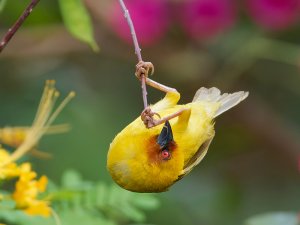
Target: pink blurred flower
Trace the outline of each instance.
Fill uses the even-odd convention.
[[[247,3],[249,10],[250,14],[257,23],[263,27],[274,30],[280,30],[289,27],[294,24],[297,20],[299,11],[299,0],[248,0]]]
[[[139,43],[144,46],[153,44],[159,40],[165,33],[168,27],[169,22],[168,7],[164,0],[126,0],[125,3],[128,9],[132,19],[135,29]],[[111,13],[109,15],[108,21],[111,27],[116,33],[120,38],[131,44],[132,43],[132,39],[127,21],[125,19],[124,14],[117,0],[113,2]]]
[[[227,29],[233,25],[236,19],[236,12],[234,2],[233,0],[191,0],[185,2],[181,10],[182,14],[181,21],[186,31],[191,37],[196,38],[205,39],[210,38],[223,32]]]

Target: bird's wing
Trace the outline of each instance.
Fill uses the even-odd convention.
[[[184,167],[184,168],[182,171],[182,172],[178,178],[178,180],[185,176],[186,175],[196,166],[200,163],[206,154],[211,143],[214,137],[214,132],[213,135],[201,145],[197,152],[194,155],[188,162]]]
[[[155,112],[167,109],[176,105],[178,102],[180,98],[180,93],[176,91],[172,92],[170,92],[166,93],[165,97],[161,100],[154,104],[151,108],[154,112]]]
[[[193,102],[205,102],[218,103],[220,104],[219,108],[215,111],[213,111],[213,118],[215,118],[224,112],[235,106],[245,99],[248,95],[250,93],[242,91],[241,91],[233,93],[225,93],[221,94],[220,90],[214,87],[208,89],[204,87],[202,87],[197,91],[193,100]],[[210,111],[210,107],[209,110],[207,111]]]

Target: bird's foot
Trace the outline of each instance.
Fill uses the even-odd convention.
[[[141,114],[141,118],[143,122],[148,129],[164,123],[167,121],[179,116],[180,115],[185,111],[189,109],[180,109],[180,110],[165,117],[161,118],[159,114],[154,112],[149,108],[151,107],[146,107]],[[154,117],[155,115],[159,117],[159,119],[155,119]]]
[[[154,71],[154,67],[152,63],[151,62],[147,62],[141,61],[136,65],[136,70],[135,75],[140,81],[142,77],[142,76],[147,77],[148,77],[149,73],[151,75],[153,75]]]
[[[146,127],[147,128],[151,128],[159,124],[158,121],[160,120],[156,120],[154,117],[155,115],[159,117],[160,118],[161,118],[159,114],[152,111],[150,107],[148,106],[149,107],[145,108],[141,114],[141,118]]]

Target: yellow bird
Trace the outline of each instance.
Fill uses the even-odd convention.
[[[214,119],[221,114],[239,103],[248,96],[248,92],[241,91],[230,94],[221,94],[219,90],[215,87],[208,89],[203,87],[198,90],[192,102],[184,105],[177,105],[181,95],[174,89],[167,87],[147,78],[147,84],[158,89],[166,92],[166,96],[160,101],[146,109],[142,114],[142,119],[139,117],[122,130],[114,139],[111,144],[108,152],[107,163],[107,167],[112,177],[117,184],[128,190],[136,192],[162,192],[167,190],[173,184],[191,171],[204,157],[215,134],[214,127]],[[163,119],[156,120],[152,118],[156,115],[160,115]],[[149,65],[145,64],[137,68],[140,70],[145,68]]]

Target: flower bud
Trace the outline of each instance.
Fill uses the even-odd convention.
[[[155,43],[165,35],[169,22],[168,9],[166,1],[162,0],[126,0],[126,6],[129,11],[131,18],[133,22],[137,37],[140,44],[144,46],[151,45]],[[129,27],[123,13],[123,12],[117,0],[113,2],[111,8],[111,13],[107,16],[109,16],[108,21],[110,25],[112,30],[122,39],[126,42],[132,44],[132,38]]]
[[[297,22],[299,11],[299,0],[247,0],[247,7],[251,16],[256,23],[262,27],[271,30],[282,30],[287,28],[291,26]]]
[[[207,39],[217,35],[223,32],[229,28],[234,24],[236,17],[236,12],[234,2],[233,0],[189,0],[191,1],[186,1],[180,11],[182,11],[181,21],[188,35],[193,38],[200,39]]]

